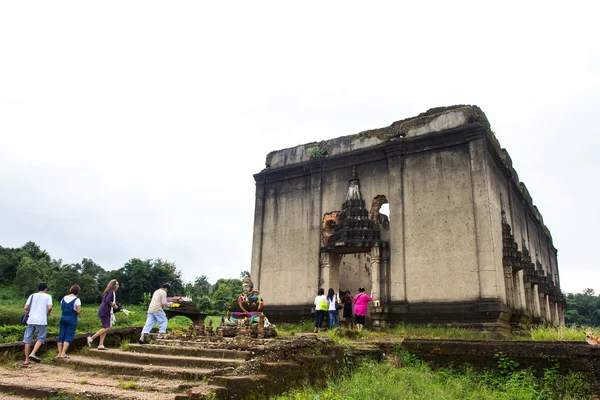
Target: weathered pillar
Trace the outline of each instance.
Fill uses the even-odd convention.
[[[371,296],[373,299],[374,305],[376,306],[380,303],[381,297],[381,289],[380,270],[381,262],[380,251],[380,247],[376,246],[371,248],[371,277],[372,285]]]
[[[331,279],[330,252],[320,252],[320,273],[319,288],[328,288],[330,284]]]
[[[539,294],[539,285],[535,284],[532,289],[533,293],[534,309],[534,317],[540,318],[542,317],[542,313]]]

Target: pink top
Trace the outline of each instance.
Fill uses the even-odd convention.
[[[363,293],[360,293],[355,296],[353,300],[354,306],[354,314],[360,316],[365,316],[367,313],[367,306],[369,301],[373,301],[371,297]]]

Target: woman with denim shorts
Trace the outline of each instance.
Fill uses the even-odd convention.
[[[68,348],[74,337],[78,321],[78,316],[81,311],[81,300],[77,297],[80,292],[80,287],[77,285],[73,285],[70,289],[69,295],[63,297],[61,301],[61,309],[62,313],[59,324],[59,336],[57,342],[58,354],[55,358],[69,358],[66,354]]]

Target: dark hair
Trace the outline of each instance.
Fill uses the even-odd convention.
[[[160,288],[164,288],[168,290],[170,289],[170,285],[167,283],[163,283],[165,284],[162,284]]]
[[[48,288],[47,284],[43,282],[41,283],[39,283],[37,287],[38,291],[42,291]]]
[[[345,293],[347,295],[351,295],[351,294],[350,290],[346,290]]]
[[[365,292],[365,288],[363,287],[361,287],[358,289],[360,293]]]
[[[333,301],[335,294],[335,292],[333,288],[329,288],[327,298],[331,301]]]
[[[69,293],[72,294],[78,295],[80,292],[80,286],[76,285],[73,285],[70,289]]]
[[[318,291],[318,295],[324,295],[324,290],[323,288],[319,288]]]

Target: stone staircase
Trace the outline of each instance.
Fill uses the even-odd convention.
[[[70,355],[68,359],[59,359],[32,365],[28,368],[18,369],[13,368],[0,372],[0,395],[4,398],[116,399],[179,399],[215,397],[220,398],[228,398],[225,387],[209,384],[208,380],[212,377],[230,374],[245,364],[250,355],[247,351],[208,349],[178,346],[130,344],[128,350],[112,349],[104,351],[91,349]]]
[[[280,393],[304,382],[324,382],[327,376],[324,371],[333,371],[339,369],[339,355],[326,354],[317,348],[321,343],[314,337],[294,340],[287,343],[276,342],[222,343],[202,343],[179,341],[162,341],[150,345],[129,344],[103,351],[85,348],[66,359],[44,360],[43,364],[33,364],[26,368],[16,368],[17,364],[0,371],[0,399],[37,398],[78,399],[174,399],[179,400],[212,398],[217,399],[266,398],[270,395]]]

